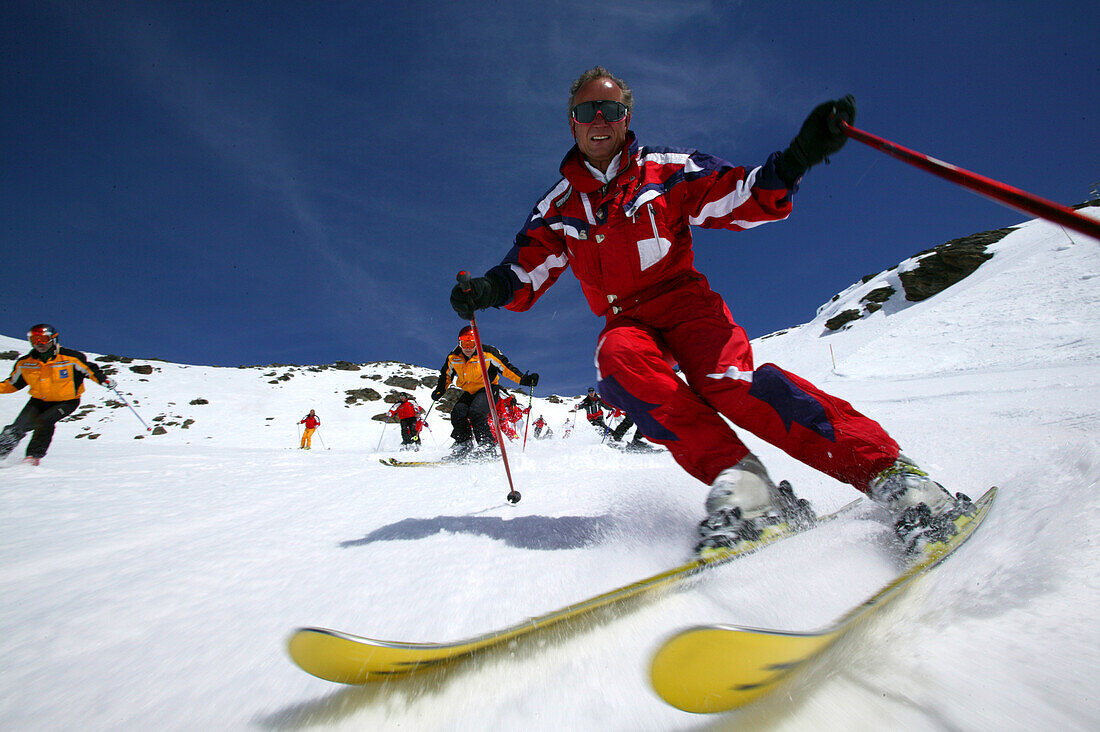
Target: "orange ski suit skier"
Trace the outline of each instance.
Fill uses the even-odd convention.
[[[0,394],[12,393],[29,386],[30,400],[14,421],[0,432],[0,461],[8,456],[27,432],[34,430],[27,448],[25,462],[37,465],[49,448],[57,422],[75,411],[84,390],[83,379],[89,378],[99,385],[111,388],[113,383],[96,364],[90,362],[83,353],[58,346],[58,332],[50,324],[39,324],[31,328],[27,335],[33,349],[17,360],[10,376],[0,384]]]

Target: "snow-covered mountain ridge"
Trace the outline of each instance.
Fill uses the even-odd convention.
[[[402,392],[413,395],[426,410],[431,403],[430,393],[437,383],[438,370],[391,361],[356,364],[341,361],[333,364],[242,366],[237,368],[198,366],[84,351],[77,342],[76,346],[115,380],[126,398],[153,429],[151,437],[189,444],[197,440],[214,439],[247,446],[237,440],[242,436],[241,421],[250,420],[262,427],[263,445],[276,437],[288,439],[288,445],[296,440],[294,425],[312,408],[322,416],[321,438],[340,445],[377,447],[379,424]],[[126,439],[145,437],[139,422],[114,395],[88,382],[81,406],[66,422],[80,422],[76,433],[62,425],[54,438]],[[6,377],[14,360],[28,351],[27,342],[0,335],[0,369]],[[564,414],[574,400],[553,395],[534,398],[533,413]],[[449,432],[447,403],[450,395],[444,397],[429,423],[443,440]],[[69,338],[60,324],[61,342],[67,346],[78,338]],[[0,410],[14,405],[14,399],[8,404],[0,404]]]

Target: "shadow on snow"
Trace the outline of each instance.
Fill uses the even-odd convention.
[[[553,517],[527,516],[505,520],[500,517],[462,516],[440,516],[428,519],[406,519],[380,528],[359,539],[340,542],[339,546],[346,548],[365,545],[378,541],[413,540],[420,539],[443,532],[472,534],[502,541],[511,546],[523,549],[554,550],[581,548],[597,542],[603,537],[614,520],[611,516],[582,517],[578,516]]]

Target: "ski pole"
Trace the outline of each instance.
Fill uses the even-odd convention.
[[[525,428],[523,446],[520,452],[525,452],[527,437],[530,425],[530,417],[533,404],[533,396],[534,386],[531,387],[529,402],[525,422]]]
[[[472,333],[474,338],[487,399],[490,409],[490,413],[498,435],[502,435],[502,432],[487,367],[474,313],[471,313],[470,322]],[[497,437],[510,489],[506,497],[510,503],[515,504],[519,502],[522,495],[515,489],[506,452],[504,441],[502,437]],[[471,287],[471,275],[465,271],[460,271],[457,276],[457,280],[463,292],[469,292]]]
[[[856,128],[845,121],[834,117],[833,120],[845,135],[889,155],[1011,208],[1046,219],[1052,222],[1095,238],[1100,239],[1100,223],[1082,215],[1067,207],[1039,197],[1019,189],[904,147]]]
[[[380,450],[386,427],[388,424],[389,419],[388,414],[386,418],[383,422],[383,429],[380,435],[379,441],[376,450],[376,452]]]
[[[326,450],[330,449],[325,445],[324,438],[320,436],[319,431],[315,431],[317,436],[321,443],[323,448]]]
[[[114,385],[109,387],[130,410],[144,426],[147,432],[151,432],[152,430],[145,422],[136,411]]]
[[[438,442],[434,436],[434,433],[430,427],[428,420],[428,418],[432,410],[438,401],[434,399],[426,413],[424,414],[423,421],[425,425],[428,429],[433,438],[433,443],[438,447]]]

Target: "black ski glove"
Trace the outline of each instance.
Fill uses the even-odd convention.
[[[455,312],[463,319],[470,320],[475,311],[503,305],[506,300],[508,289],[507,285],[498,274],[490,272],[484,277],[472,278],[469,282],[469,290],[463,290],[462,285],[457,283],[453,288],[450,297],[450,303]]]
[[[539,380],[539,373],[530,373],[526,372],[519,381],[519,385],[525,387],[536,387]]]
[[[848,140],[838,124],[841,119],[850,124],[854,122],[856,111],[855,100],[851,94],[840,99],[823,103],[814,108],[787,149],[781,153],[777,162],[777,173],[788,185],[793,187],[809,168],[822,162],[829,155],[839,150]]]
[[[446,388],[441,386],[437,386],[431,393],[431,397],[433,401],[438,401],[442,397],[445,392]]]

